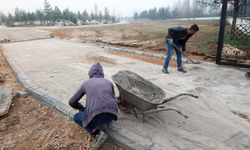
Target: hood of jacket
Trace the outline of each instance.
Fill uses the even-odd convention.
[[[96,63],[92,65],[90,69],[88,75],[89,73],[89,78],[104,78],[103,68],[100,63]]]

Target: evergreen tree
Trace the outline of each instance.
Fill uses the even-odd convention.
[[[140,19],[145,19],[150,18],[148,16],[148,12],[149,11],[146,10],[142,11],[142,12],[139,16]]]
[[[138,12],[135,12],[133,18],[136,19],[134,20],[139,19],[139,17]]]
[[[15,10],[14,15],[10,14],[10,13],[6,16],[5,14],[0,12],[0,23],[5,24],[11,25],[15,22],[21,23],[24,24],[30,23],[34,23],[34,21],[40,21],[40,23],[45,24],[46,22],[49,23],[53,23],[56,21],[65,20],[77,23],[77,19],[84,20],[82,21],[91,20],[105,21],[113,21],[113,23],[116,19],[114,14],[111,16],[107,7],[105,7],[104,11],[99,11],[96,3],[94,7],[94,12],[88,13],[85,9],[82,13],[78,10],[77,13],[75,13],[66,8],[62,11],[56,5],[53,10],[48,0],[44,0],[44,6],[42,10],[38,9],[34,12],[27,12],[24,10],[17,8]],[[139,14],[137,13],[138,18],[139,18]]]
[[[106,20],[106,21],[110,20],[111,16],[109,13],[109,11],[107,7],[105,7],[104,12],[104,20]]]
[[[45,20],[45,18],[43,12],[40,10],[36,10],[35,14],[36,18],[36,20],[42,21],[41,22]]]
[[[5,23],[7,18],[5,14],[1,12],[0,13],[0,23],[3,24]]]
[[[15,20],[16,22],[20,22],[22,20],[21,16],[22,18],[22,14],[20,13],[22,13],[20,9],[16,8],[15,9],[15,14],[14,12],[15,16]]]
[[[82,15],[78,9],[77,15],[77,19],[82,20]]]
[[[101,11],[100,11],[98,15],[98,21],[102,21],[103,19],[103,15]]]
[[[57,21],[60,21],[62,18],[62,13],[60,9],[56,6],[54,8],[53,15],[53,19]]]
[[[94,6],[94,20],[97,20],[98,18],[98,7],[96,3]]]
[[[52,19],[52,12],[53,14],[52,10],[53,11],[51,6],[49,2],[46,0],[44,2],[44,11],[45,19],[49,21],[53,20]]]
[[[82,19],[85,23],[87,19],[88,21],[89,19],[89,15],[87,11],[85,9],[82,14]]]
[[[63,20],[70,20],[70,12],[68,8],[67,8],[63,10]]]
[[[8,15],[6,21],[6,25],[8,26],[12,26],[15,20],[15,19],[11,13],[8,13]]]
[[[93,12],[91,10],[91,14],[90,18],[91,20],[95,20],[95,16]]]

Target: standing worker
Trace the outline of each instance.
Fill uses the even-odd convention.
[[[104,75],[102,66],[98,63],[97,63],[93,65],[89,71],[89,79],[82,84],[81,86],[69,101],[69,105],[75,109],[79,109],[79,112],[74,115],[74,121],[79,125],[84,128],[97,140],[101,132],[98,128],[102,126],[111,122],[112,121],[117,119],[118,107],[115,98],[115,93],[113,84],[111,81],[104,79]],[[85,108],[81,103],[80,105],[79,101],[85,94],[86,96],[86,103]]]
[[[177,27],[168,29],[168,34],[166,37],[166,41],[167,57],[166,57],[162,71],[164,73],[169,74],[168,67],[170,61],[173,53],[173,47],[175,51],[177,58],[177,70],[183,73],[184,73],[188,72],[184,70],[182,66],[182,55],[185,56],[187,56],[186,49],[186,43],[188,39],[192,36],[198,31],[199,31],[199,28],[197,24],[193,24],[190,28]],[[181,47],[182,51],[181,53],[180,49]]]

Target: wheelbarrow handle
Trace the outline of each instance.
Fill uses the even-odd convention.
[[[190,96],[196,98],[200,97],[199,96],[187,93],[182,93],[175,96],[171,97],[170,97],[164,100],[161,104],[163,104],[167,102],[171,101],[181,96]]]

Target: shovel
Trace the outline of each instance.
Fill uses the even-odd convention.
[[[185,57],[189,60],[190,60],[192,64],[200,64],[202,62],[192,60],[190,57],[186,56]],[[174,44],[172,45],[182,53],[182,50]]]

